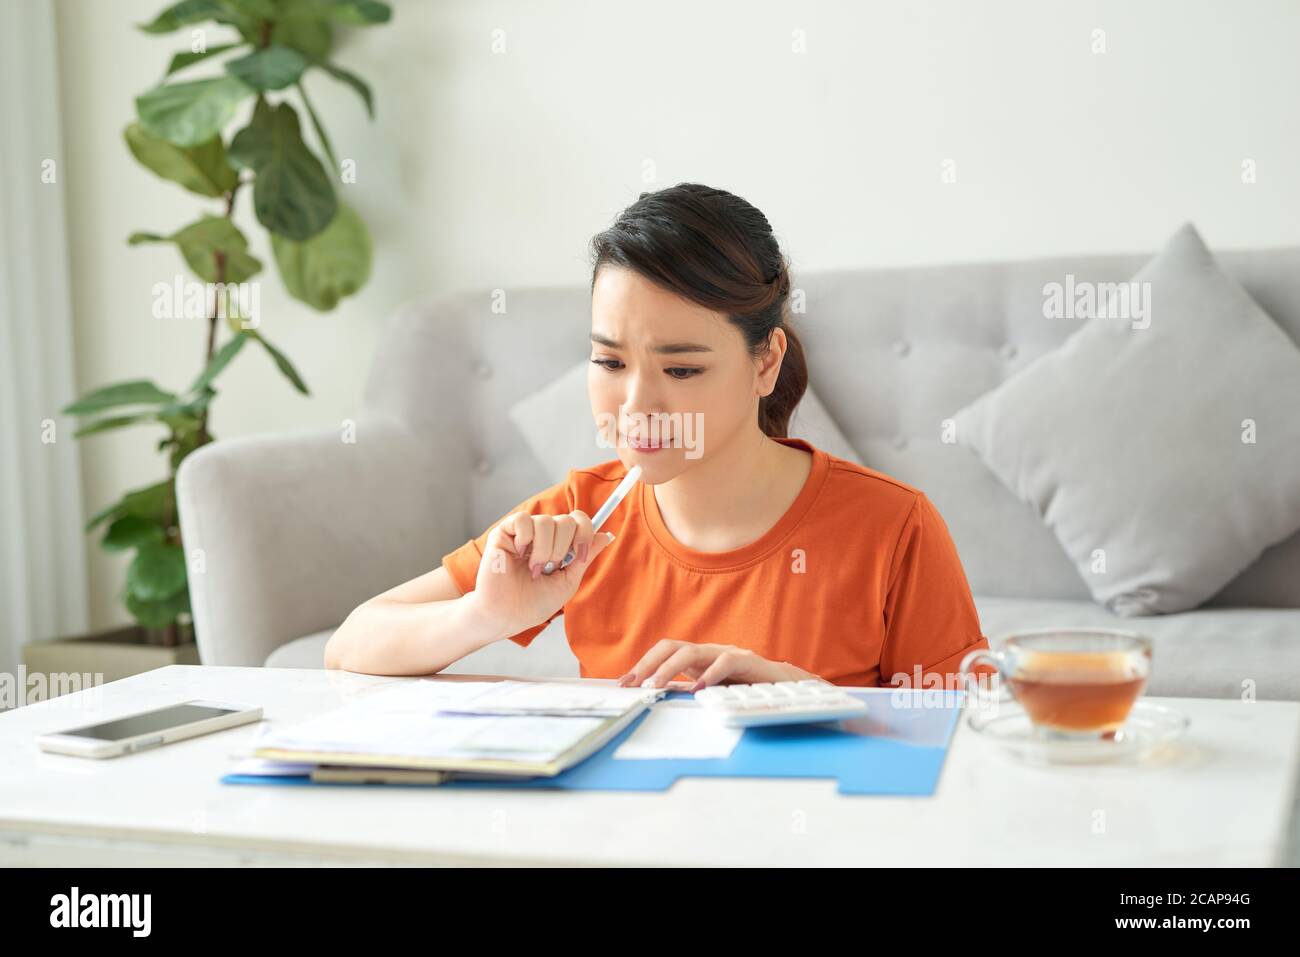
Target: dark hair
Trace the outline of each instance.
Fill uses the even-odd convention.
[[[614,224],[594,237],[591,243],[593,289],[600,266],[610,264],[625,267],[692,302],[725,314],[741,331],[753,357],[765,355],[772,330],[783,328],[788,344],[773,392],[759,400],[759,426],[767,436],[786,437],[791,414],[807,388],[807,366],[801,342],[785,320],[785,307],[790,291],[789,268],[766,217],[747,201],[723,190],[692,183],[682,183],[654,192],[644,192],[618,216]]]

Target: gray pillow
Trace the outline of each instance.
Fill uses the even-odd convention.
[[[1058,349],[1038,359],[955,415],[957,441],[972,448],[1010,490],[1034,507],[1052,529],[1100,604],[1123,616],[1178,612],[1204,602],[1256,560],[1263,550],[1300,529],[1300,349],[1230,276],[1221,270],[1191,224],[1186,224],[1134,278],[1127,313],[1120,298],[1097,298],[1098,311]]]
[[[589,360],[583,360],[553,382],[516,403],[507,412],[529,447],[554,483],[564,481],[570,468],[584,468],[617,458],[617,448],[600,446],[591,409],[587,383]],[[794,410],[788,431],[791,437],[800,438],[832,455],[860,464],[859,458],[810,387]]]

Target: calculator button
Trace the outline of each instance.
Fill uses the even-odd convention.
[[[865,702],[830,683],[819,679],[807,679],[800,681],[762,682],[751,685],[725,685],[703,689],[696,694],[696,700],[718,716],[726,725],[738,727],[830,721],[861,716],[868,711]]]

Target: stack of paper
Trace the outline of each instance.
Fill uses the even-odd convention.
[[[258,758],[298,764],[455,770],[518,774],[556,774],[595,752],[667,690],[630,688],[560,682],[463,682],[418,680],[402,683],[306,721],[265,735],[254,752]]]

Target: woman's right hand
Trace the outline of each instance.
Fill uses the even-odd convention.
[[[564,515],[533,515],[523,512],[512,513],[496,525],[489,534],[483,558],[479,566],[474,593],[485,614],[509,637],[548,619],[574,595],[589,565],[615,537],[610,533],[595,533],[589,516],[580,509]],[[574,560],[563,569],[558,566],[571,549],[575,554]],[[542,574],[541,569],[548,561],[554,562],[555,570],[549,575]]]

